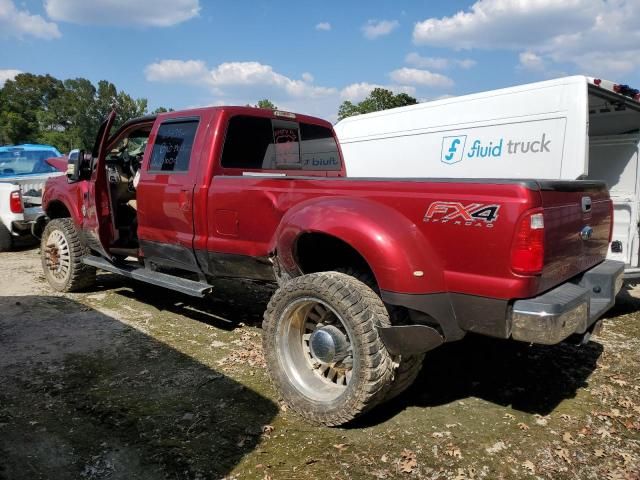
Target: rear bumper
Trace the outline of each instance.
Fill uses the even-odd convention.
[[[421,330],[399,326],[382,329],[383,342],[394,352],[413,354],[426,351],[443,342],[459,340],[468,332],[506,339],[511,338],[529,343],[556,344],[575,334],[584,334],[592,331],[597,320],[614,305],[616,295],[622,287],[624,271],[624,263],[607,260],[597,266],[537,297],[510,302],[506,300],[453,293],[441,293],[418,295],[381,291],[382,300],[387,303],[408,308],[412,319]]]
[[[42,207],[38,206],[34,207],[25,208],[23,213],[16,219],[11,222],[11,231],[13,235],[27,235],[33,233],[34,226],[45,219],[44,213]]]
[[[561,285],[537,297],[515,301],[511,314],[511,335],[513,339],[537,344],[556,344],[573,334],[583,334],[608,310],[614,305],[616,296],[622,286],[624,273],[624,263],[607,260],[567,283]]]

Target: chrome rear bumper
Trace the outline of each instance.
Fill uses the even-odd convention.
[[[608,310],[614,305],[616,296],[623,284],[624,262],[607,260],[569,282],[565,283],[542,295],[530,299],[518,300],[514,303],[511,315],[511,335],[513,339],[532,343],[547,344],[556,344],[573,334],[584,334]]]

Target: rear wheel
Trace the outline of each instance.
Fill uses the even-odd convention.
[[[391,385],[385,397],[386,402],[402,394],[406,389],[412,385],[422,368],[425,353],[413,355],[398,355],[393,358],[396,365]],[[351,268],[346,268],[337,270],[355,278],[364,283],[378,294],[379,292],[374,277],[369,273]],[[403,324],[406,320],[406,311],[394,305],[385,304],[392,324]]]
[[[279,288],[270,300],[263,322],[263,340],[265,356],[271,377],[283,398],[290,408],[308,420],[329,426],[338,426],[350,421],[383,401],[392,379],[392,360],[377,333],[377,327],[391,325],[383,302],[369,287],[352,277],[338,272],[321,272],[294,278]]]
[[[72,220],[67,217],[50,221],[45,228],[41,241],[41,259],[45,277],[54,290],[65,292],[71,292],[84,289],[95,283],[96,269],[82,263],[83,257],[89,254],[88,248],[82,243],[76,227]]]
[[[4,224],[0,222],[0,252],[9,251],[12,247],[13,242],[12,237],[10,231],[6,228]]]

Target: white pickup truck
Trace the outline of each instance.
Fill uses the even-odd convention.
[[[50,177],[64,174],[63,166],[61,161],[53,161],[49,159],[63,156],[56,148],[46,145],[24,144],[23,145],[7,146],[0,147],[0,251],[8,251],[13,245],[16,238],[34,235],[38,236],[38,229],[44,219],[41,205],[42,191],[46,180]]]

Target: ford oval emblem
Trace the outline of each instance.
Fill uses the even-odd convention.
[[[590,240],[592,236],[593,232],[593,228],[589,226],[585,226],[580,232],[580,238],[584,241]]]

